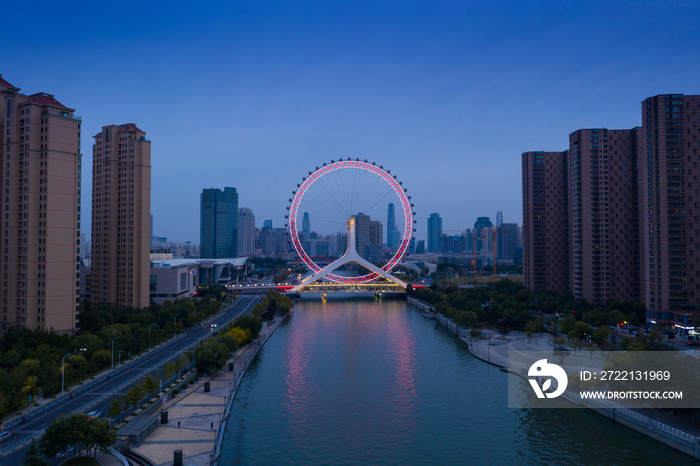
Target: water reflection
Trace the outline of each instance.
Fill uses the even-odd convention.
[[[400,301],[323,301],[300,301],[289,323],[279,329],[245,378],[233,408],[221,465],[397,464],[406,465],[439,464],[564,464],[568,465],[629,464],[697,464],[695,460],[586,410],[516,410],[507,408],[507,376],[499,369],[475,359],[454,335]]]

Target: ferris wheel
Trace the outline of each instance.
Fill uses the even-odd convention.
[[[364,220],[366,226],[372,217],[375,225],[387,217],[386,239],[390,250],[389,255],[381,254],[378,267],[367,267],[367,274],[350,277],[328,272],[324,277],[335,283],[365,283],[387,274],[398,264],[407,253],[414,229],[414,223],[411,199],[402,183],[387,170],[373,162],[347,159],[340,159],[318,167],[302,179],[289,202],[288,227],[291,241],[301,260],[309,269],[318,274],[323,271],[309,247],[310,224],[314,224],[314,232],[321,237],[325,234],[337,234],[341,236],[349,230],[349,219]],[[347,244],[346,256],[355,245]],[[391,212],[393,212],[395,224],[391,225]],[[376,244],[376,231],[384,230],[380,228],[375,231],[374,243]],[[380,237],[379,250],[383,241]],[[353,230],[352,238],[356,237]]]

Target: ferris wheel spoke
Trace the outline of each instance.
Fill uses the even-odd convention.
[[[311,174],[304,182],[292,201],[291,218],[289,226],[293,244],[306,266],[317,271],[321,268],[311,260],[311,252],[317,253],[318,249],[306,251],[308,244],[300,238],[301,215],[308,212],[316,240],[337,241],[338,237],[329,235],[341,235],[346,232],[348,218],[361,213],[373,219],[386,219],[387,206],[392,196],[397,196],[401,207],[408,202],[404,193],[396,190],[388,172],[373,164],[350,160],[324,166]],[[389,271],[396,265],[405,252],[407,241],[411,237],[406,225],[412,224],[412,213],[400,207],[396,213],[403,216],[403,223],[398,222],[402,237],[398,254],[388,258],[382,267],[383,257],[374,255],[372,261],[377,263],[383,269]],[[360,283],[378,278],[378,274],[366,269],[357,269],[365,275],[357,277],[345,277],[329,274],[329,279],[343,283]],[[328,245],[328,252],[342,244],[337,242]],[[378,240],[383,243],[384,235]],[[315,242],[316,248],[321,243]]]

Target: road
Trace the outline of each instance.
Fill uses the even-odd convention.
[[[43,432],[53,419],[62,414],[80,411],[101,411],[105,417],[113,398],[123,395],[138,379],[153,373],[164,363],[172,357],[181,353],[191,346],[214,333],[212,328],[196,328],[184,332],[177,338],[112,371],[109,375],[109,379],[105,376],[98,378],[86,386],[74,390],[71,398],[65,396],[57,403],[39,412],[28,415],[25,422],[8,428],[13,434],[11,439],[0,444],[0,448],[6,450],[14,444],[20,444],[36,433]],[[256,303],[262,300],[262,296],[240,297],[218,316],[206,323],[211,324],[224,325],[237,316],[250,313]],[[0,464],[6,465],[21,464],[26,446],[0,457]]]

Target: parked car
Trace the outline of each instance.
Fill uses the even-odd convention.
[[[0,442],[2,442],[8,440],[12,435],[12,433],[8,431],[7,431],[0,433]]]

